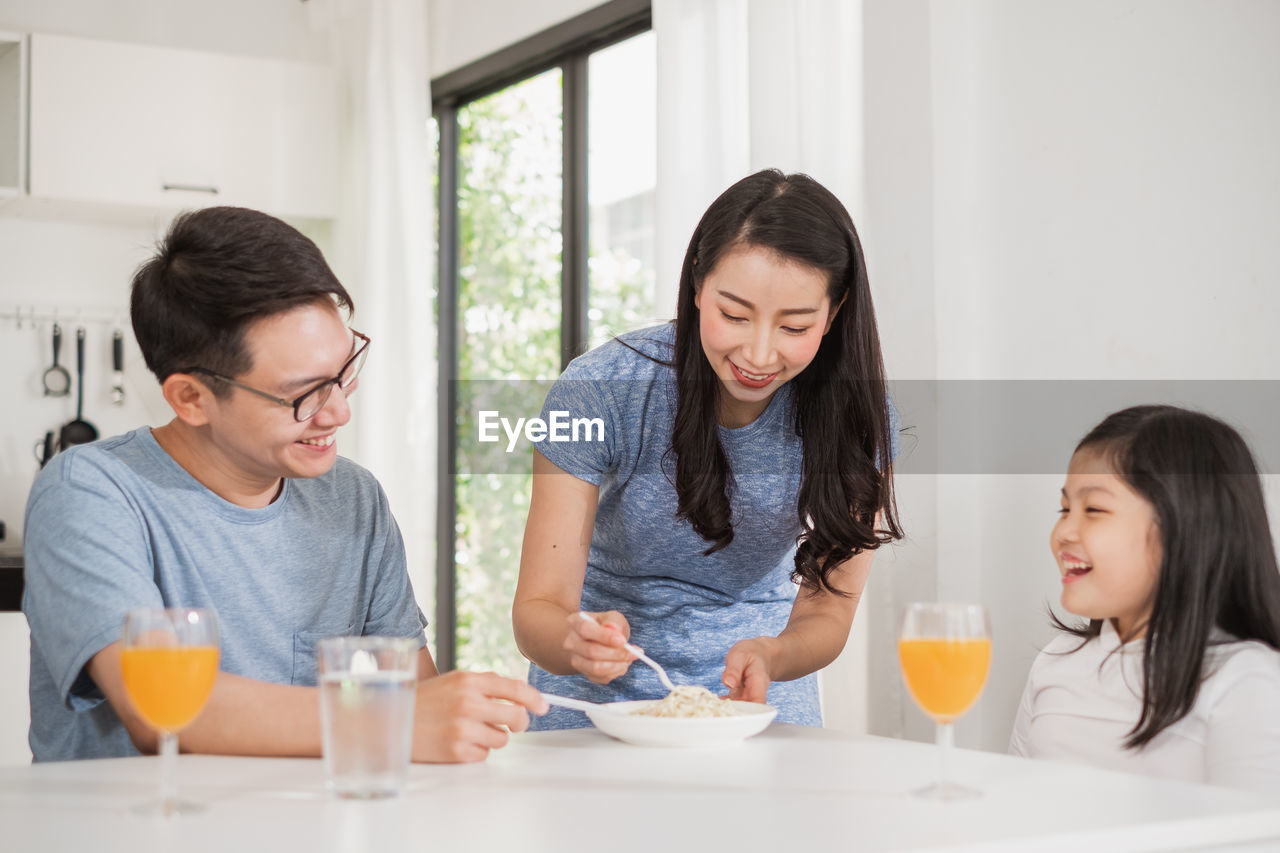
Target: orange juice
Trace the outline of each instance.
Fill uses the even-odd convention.
[[[925,713],[941,724],[950,722],[962,714],[975,702],[985,683],[990,662],[991,642],[989,638],[955,639],[931,638],[899,639],[899,656],[904,679],[912,696]]]
[[[190,723],[202,709],[210,694],[218,671],[219,651],[216,646],[192,646],[188,647],[126,647],[120,652],[124,684],[134,707],[148,724],[163,731],[176,732]]]

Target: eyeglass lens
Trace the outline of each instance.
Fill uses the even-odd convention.
[[[352,388],[360,372],[367,357],[368,348],[367,344],[360,349],[352,360],[346,364],[338,377],[314,388],[297,401],[295,409],[295,416],[298,421],[304,421],[315,415],[327,402],[334,386],[337,385],[346,391]]]

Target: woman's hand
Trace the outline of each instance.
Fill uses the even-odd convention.
[[[733,646],[726,656],[722,683],[730,690],[728,699],[766,703],[768,689],[777,666],[778,638],[762,636],[740,641]]]
[[[803,584],[796,597],[786,628],[776,637],[761,636],[740,641],[731,648],[726,656],[722,682],[730,689],[729,698],[762,703],[766,702],[768,687],[772,681],[789,681],[816,672],[834,661],[846,644],[856,607],[864,588],[874,551],[862,551],[833,568],[828,578],[837,593],[816,590],[807,582]]]
[[[594,683],[607,684],[626,672],[635,658],[625,647],[630,634],[629,622],[618,610],[598,613],[571,613],[568,617],[569,631],[564,643],[564,649],[569,653],[571,666]]]

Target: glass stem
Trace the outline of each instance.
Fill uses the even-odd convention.
[[[159,751],[161,767],[160,808],[162,814],[169,815],[176,813],[178,800],[177,789],[176,769],[178,752],[178,742],[176,734],[171,732],[160,732]]]
[[[939,779],[938,783],[940,788],[946,788],[951,784],[950,769],[950,757],[954,742],[954,734],[952,722],[940,722],[937,724],[936,741],[939,748]]]

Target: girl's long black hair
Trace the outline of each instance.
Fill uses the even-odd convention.
[[[1112,414],[1092,430],[1075,449],[1098,453],[1128,485],[1154,508],[1163,550],[1152,611],[1144,642],[1142,711],[1126,742],[1126,748],[1141,748],[1192,709],[1205,676],[1206,651],[1215,627],[1241,640],[1257,640],[1280,650],[1280,578],[1260,478],[1248,446],[1233,428],[1211,416],[1170,406],[1137,406]],[[1087,640],[1101,632],[1101,619],[1070,627],[1054,617],[1055,626]]]
[[[851,217],[835,196],[807,175],[765,170],[738,181],[713,202],[695,229],[683,263],[679,285],[674,362],[679,392],[672,442],[679,513],[709,545],[706,555],[728,546],[734,538],[731,510],[733,475],[716,430],[720,384],[705,355],[700,338],[699,312],[693,298],[727,251],[746,246],[768,249],[784,259],[823,271],[827,278],[830,307],[841,306],[813,361],[793,380],[794,426],[803,443],[803,470],[796,509],[801,527],[792,578],[814,591],[834,591],[827,576],[837,565],[853,555],[901,537],[892,490],[890,416],[882,356],[863,254]]]

